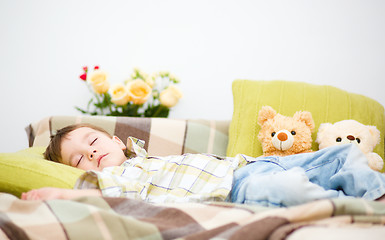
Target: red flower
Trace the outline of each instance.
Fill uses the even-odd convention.
[[[85,73],[79,76],[81,80],[86,81],[87,77],[87,74]]]
[[[99,69],[99,66],[95,66],[94,69],[95,70]]]
[[[83,69],[86,73],[88,71],[88,67],[86,66],[84,66]]]

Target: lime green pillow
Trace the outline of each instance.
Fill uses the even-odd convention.
[[[61,164],[45,160],[42,154],[45,148],[39,147],[33,147],[12,153],[0,153],[0,192],[6,192],[14,195],[20,197],[21,193],[33,189],[50,186],[50,187],[69,188],[73,188],[74,185],[77,179],[84,171],[76,168]]]
[[[256,157],[262,155],[262,149],[257,137],[260,127],[257,123],[258,113],[262,106],[267,105],[271,106],[279,113],[283,115],[292,116],[296,111],[305,110],[311,112],[316,125],[313,135],[313,141],[312,150],[318,150],[318,145],[315,141],[319,125],[326,122],[334,123],[334,122],[347,119],[354,119],[366,125],[374,125],[381,131],[381,142],[375,147],[374,151],[384,158],[384,107],[376,101],[363,95],[355,94],[330,86],[309,84],[301,82],[281,81],[265,81],[235,80],[233,84],[234,111],[229,130],[229,142],[227,150],[227,156],[234,156],[239,153]]]

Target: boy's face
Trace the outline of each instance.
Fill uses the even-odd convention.
[[[69,132],[63,139],[61,145],[61,149],[62,163],[85,170],[95,170],[99,171],[106,167],[117,166],[121,165],[127,159],[123,151],[126,147],[122,141],[115,136],[111,138],[103,133],[88,127],[82,127]]]

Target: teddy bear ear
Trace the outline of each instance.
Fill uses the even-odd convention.
[[[259,111],[258,118],[258,123],[261,127],[267,120],[274,118],[277,114],[277,113],[272,107],[268,106],[262,106],[261,110]]]
[[[293,117],[295,119],[303,122],[309,127],[311,131],[313,131],[315,127],[315,124],[311,113],[307,111],[299,111],[295,113]]]
[[[318,129],[317,135],[316,142],[319,143],[322,141],[324,135],[328,128],[329,128],[333,125],[330,123],[321,123]]]
[[[375,142],[375,145],[374,146],[378,144],[380,141],[380,131],[375,127],[377,126],[371,126],[367,125],[366,127],[367,127],[372,137]]]

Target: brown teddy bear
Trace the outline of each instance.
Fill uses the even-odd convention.
[[[375,126],[365,125],[355,120],[350,119],[340,121],[333,124],[331,123],[322,123],[318,130],[316,142],[319,144],[319,150],[327,147],[336,145],[352,143],[357,145],[367,157],[369,166],[374,170],[379,171],[383,170],[384,163],[383,159],[379,155],[373,151],[374,147],[380,142],[380,132]]]
[[[259,112],[258,119],[258,123],[261,127],[258,138],[262,145],[263,156],[269,156],[273,155],[280,156],[284,156],[301,153],[311,152],[312,140],[311,134],[315,127],[314,121],[310,112],[306,111],[299,111],[294,114],[293,117],[284,116],[277,113],[271,106],[263,106]]]

